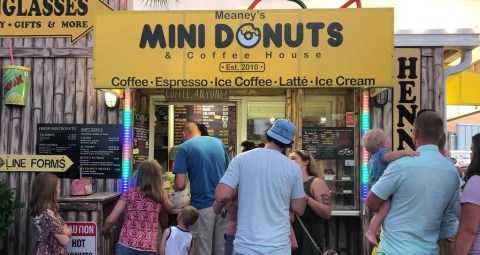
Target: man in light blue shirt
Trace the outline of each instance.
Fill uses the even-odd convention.
[[[439,151],[437,144],[444,131],[443,119],[435,111],[425,111],[417,116],[414,123],[413,137],[417,150],[421,154],[417,157],[403,157],[391,163],[369,193],[366,200],[366,204],[372,212],[377,211],[382,201],[392,197],[390,209],[382,225],[382,232],[378,249],[378,254],[395,255],[413,254],[432,255],[439,255],[439,249],[437,244],[442,218],[454,216],[453,205],[459,194],[458,174],[455,168]]]
[[[214,208],[222,208],[226,202],[233,199],[234,189],[238,189],[238,201],[237,230],[234,242],[234,254],[241,255],[291,255],[289,210],[301,216],[305,209],[306,203],[301,172],[299,166],[284,155],[282,151],[291,145],[296,128],[291,122],[285,119],[275,120],[273,127],[267,133],[267,143],[265,148],[259,148],[237,155],[231,162],[215,191],[215,197]]]

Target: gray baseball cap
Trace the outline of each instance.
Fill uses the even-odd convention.
[[[284,144],[291,144],[292,141],[294,137],[296,131],[296,127],[293,123],[286,119],[277,119],[273,124],[273,126],[267,131],[267,135],[276,140]]]

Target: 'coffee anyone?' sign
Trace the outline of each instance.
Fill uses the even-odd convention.
[[[0,9],[0,37],[70,37],[73,43],[92,29],[94,25],[94,17],[96,13],[111,11],[110,7],[99,0],[10,0],[3,0]]]
[[[126,12],[104,13],[97,15],[95,23],[94,68],[94,88],[159,88],[163,89],[208,88],[225,89],[244,88],[327,88],[334,87],[359,88],[393,87],[393,8],[363,9],[341,9],[228,11],[180,11],[158,12]]]

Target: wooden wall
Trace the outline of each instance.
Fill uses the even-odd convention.
[[[22,154],[27,155],[36,153],[36,128],[38,123],[93,124],[118,124],[122,122],[122,110],[108,110],[105,105],[103,92],[92,88],[93,60],[93,31],[89,33],[70,46],[68,38],[11,38],[14,63],[10,60],[9,39],[4,38],[0,39],[0,65],[22,65],[31,67],[31,77],[28,103],[25,107],[15,106],[4,106],[3,101],[3,91],[1,95],[0,114],[0,154]],[[14,220],[7,237],[7,247],[8,255],[34,254],[35,242],[32,218],[28,216],[28,205],[16,211]],[[6,183],[12,188],[16,189],[16,197],[28,204],[30,189],[35,173],[22,172],[14,173],[0,172],[0,182]],[[117,191],[119,185],[117,180],[99,180],[98,191]],[[107,3],[115,10],[127,10],[127,0],[113,0]],[[69,180],[62,180],[62,193],[69,190]]]

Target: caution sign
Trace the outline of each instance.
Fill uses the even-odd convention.
[[[66,222],[66,224],[72,228],[72,236],[70,241],[66,249],[68,255],[96,255],[97,247],[96,239],[97,229],[96,223],[92,222]]]
[[[7,155],[3,154],[5,155],[0,155],[0,171],[14,171],[37,172],[64,172],[72,166],[73,162],[65,155]]]
[[[0,8],[0,37],[63,37],[70,37],[72,43],[79,39],[93,28],[94,18],[97,13],[113,11],[110,7],[99,0],[94,0],[90,1],[84,0],[77,0],[73,1],[69,0],[64,1],[50,0],[41,1],[37,0],[18,0],[16,1],[2,1],[2,5]]]

